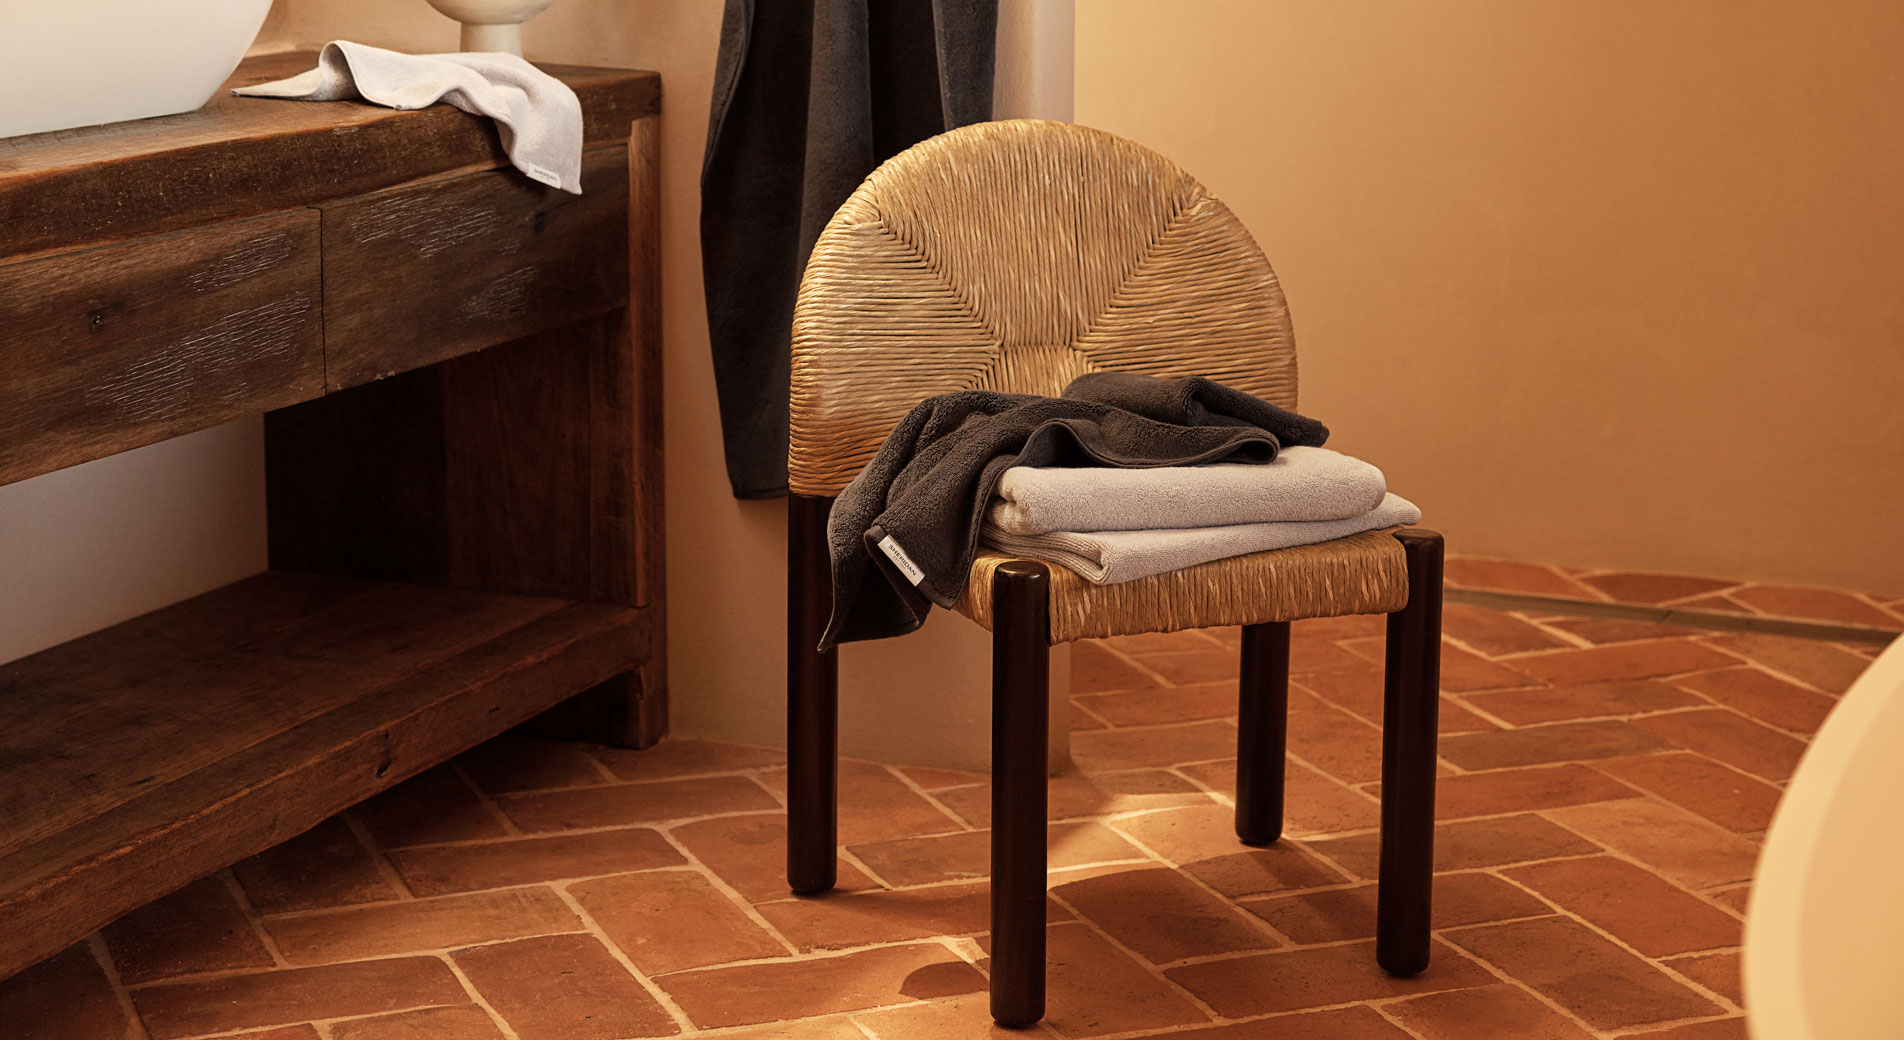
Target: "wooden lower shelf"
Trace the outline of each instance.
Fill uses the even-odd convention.
[[[0,978],[4,978],[131,910],[212,871],[283,841],[350,805],[648,660],[653,622],[645,609],[457,589],[271,572],[254,577],[0,667],[0,922]]]

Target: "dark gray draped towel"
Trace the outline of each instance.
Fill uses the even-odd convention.
[[[787,493],[788,389],[791,314],[797,286],[808,255],[826,221],[879,162],[930,136],[991,117],[997,0],[727,0],[702,179],[701,234],[706,301],[728,472],[736,497],[769,498]]]

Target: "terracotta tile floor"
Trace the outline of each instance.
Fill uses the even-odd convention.
[[[1160,1036],[1202,1040],[1489,1040],[1645,1036],[1661,1040],[1740,1040],[1740,921],[1760,835],[1810,733],[1876,647],[1448,605],[1435,962],[1416,980],[1388,979],[1372,963],[1381,619],[1338,619],[1295,626],[1287,839],[1273,850],[1246,851],[1230,835],[1235,631],[1193,632],[1085,643],[1073,651],[1076,773],[1052,780],[1049,1036]],[[781,881],[783,772],[778,751],[677,740],[641,753],[507,736],[148,908],[0,986],[0,1033],[12,1040],[245,1037],[255,1040],[601,1040],[687,1034],[751,1040],[955,1040],[986,1035],[987,785],[981,775],[863,763],[845,766],[841,892],[825,899],[789,899]],[[1759,588],[1465,562],[1450,577],[1565,593],[1769,602]],[[1794,597],[1837,620],[1898,614],[1897,603]]]
[[[1904,629],[1904,596],[1665,574],[1571,568],[1457,555],[1447,560],[1446,581],[1454,586],[1600,602],[1615,602],[1767,618],[1784,618],[1892,630]]]

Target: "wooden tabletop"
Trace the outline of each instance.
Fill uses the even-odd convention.
[[[0,261],[213,223],[371,191],[423,177],[506,163],[493,123],[443,104],[407,113],[358,102],[317,103],[231,96],[227,88],[279,79],[316,67],[315,52],[274,54],[246,60],[204,108],[183,114],[0,139]],[[585,143],[627,138],[632,120],[659,112],[660,81],[654,72],[543,64],[542,68],[574,88],[583,105]]]

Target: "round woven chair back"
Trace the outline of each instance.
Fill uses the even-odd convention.
[[[795,494],[836,495],[867,463],[901,417],[926,397],[969,389],[1056,395],[1075,377],[1096,370],[1126,370],[1168,377],[1203,375],[1292,409],[1296,406],[1296,360],[1286,303],[1270,264],[1236,217],[1183,170],[1154,152],[1105,132],[1059,122],[1016,120],[971,125],[927,140],[886,162],[870,175],[823,229],[806,268],[793,318],[789,464],[791,489]]]

